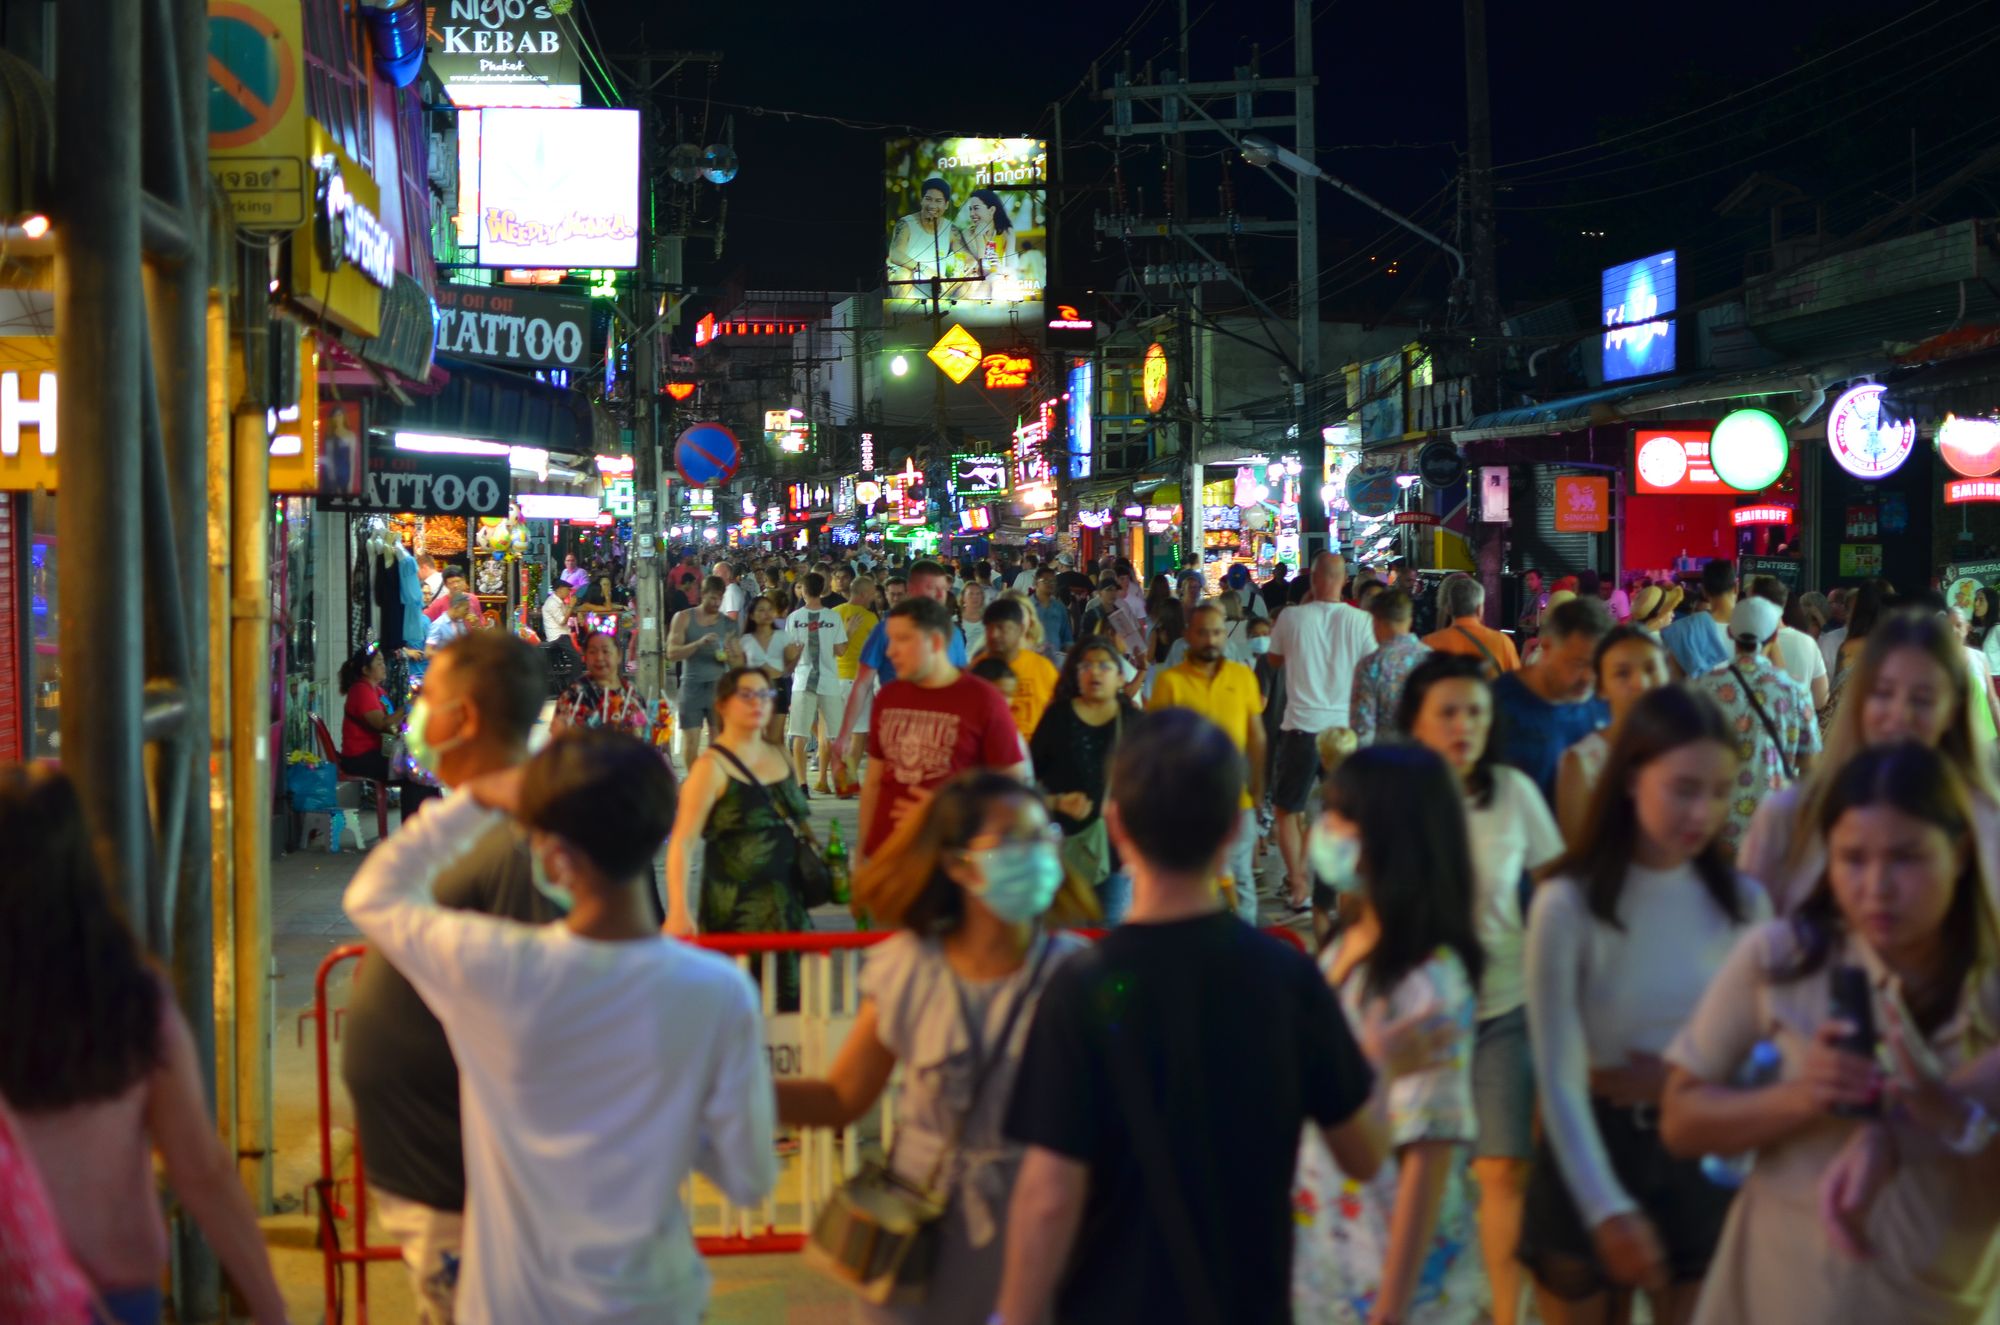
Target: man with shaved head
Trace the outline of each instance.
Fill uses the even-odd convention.
[[[1276,620],[1269,653],[1273,664],[1283,664],[1288,700],[1275,753],[1271,792],[1280,851],[1285,867],[1288,898],[1295,911],[1309,906],[1310,886],[1304,847],[1308,806],[1319,769],[1318,740],[1321,732],[1347,728],[1356,665],[1377,647],[1371,617],[1365,612],[1340,600],[1348,572],[1341,555],[1323,551],[1312,562],[1310,598],[1285,609]]]

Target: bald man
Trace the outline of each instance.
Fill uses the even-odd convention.
[[[1356,665],[1376,648],[1372,619],[1365,611],[1340,601],[1348,573],[1341,555],[1322,552],[1312,561],[1310,598],[1283,611],[1276,621],[1270,648],[1271,664],[1284,666],[1287,701],[1275,754],[1271,798],[1275,809],[1278,843],[1285,867],[1288,899],[1296,911],[1308,907],[1312,884],[1305,860],[1306,817],[1319,769],[1318,744],[1320,733],[1349,727],[1349,707]]]

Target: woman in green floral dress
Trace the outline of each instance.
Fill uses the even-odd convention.
[[[772,683],[762,669],[737,666],[718,678],[715,707],[721,733],[690,767],[681,793],[667,859],[669,910],[666,931],[674,935],[801,932],[811,928],[808,913],[790,884],[796,841],[786,819],[807,823],[810,809],[783,750],[762,738],[773,702]],[[798,1007],[798,958],[785,957],[779,967],[780,1010]],[[706,854],[698,879],[692,869],[691,846],[699,838]]]

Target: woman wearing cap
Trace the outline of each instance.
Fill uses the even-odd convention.
[[[1652,584],[1641,587],[1633,598],[1632,624],[1645,631],[1658,642],[1662,630],[1671,623],[1684,595],[1681,586]]]

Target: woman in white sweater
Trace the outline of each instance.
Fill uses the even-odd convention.
[[[1697,1161],[1669,1157],[1656,1130],[1666,1071],[1660,1058],[1747,926],[1769,918],[1770,906],[1760,887],[1735,875],[1717,841],[1738,773],[1733,737],[1720,711],[1707,698],[1674,685],[1645,694],[1627,715],[1606,765],[1583,832],[1555,875],[1539,889],[1531,913],[1527,943],[1528,1016],[1544,1129],[1530,1175],[1520,1254],[1535,1280],[1542,1319],[1556,1325],[1624,1319],[1633,1289],[1649,1291],[1656,1323],[1678,1325],[1689,1318],[1728,1210],[1731,1193],[1708,1182]]]

